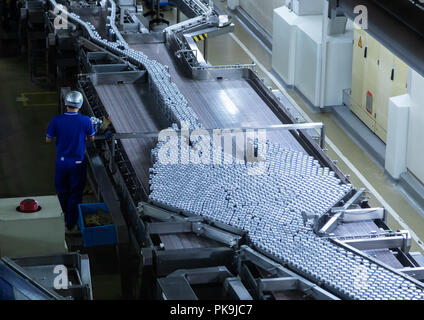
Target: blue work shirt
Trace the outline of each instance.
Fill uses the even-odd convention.
[[[86,136],[90,137],[95,135],[95,133],[91,119],[88,117],[75,112],[66,112],[66,113],[55,116],[51,121],[47,130],[47,137],[52,139],[56,136],[56,145],[57,161],[69,161],[76,162],[83,161],[86,147]]]

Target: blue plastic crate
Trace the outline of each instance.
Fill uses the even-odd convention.
[[[103,203],[84,203],[79,205],[79,213],[78,224],[80,228],[82,235],[83,243],[84,247],[99,246],[99,245],[116,244],[117,242],[117,237],[115,227],[113,224],[93,227],[86,227],[84,224],[84,216],[97,213],[97,209],[101,209],[105,212],[109,213],[107,206]]]
[[[173,6],[174,5],[173,1],[162,0],[161,2],[160,0],[160,6],[164,6],[169,5]],[[148,0],[149,5],[151,2],[151,0]]]

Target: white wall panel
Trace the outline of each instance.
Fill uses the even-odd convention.
[[[240,7],[244,9],[250,16],[270,34],[272,34],[273,28],[273,10],[284,5],[286,0],[240,0]]]
[[[390,98],[389,103],[387,134],[385,165],[386,170],[390,173],[393,178],[398,179],[402,173],[406,172],[407,168],[407,145],[408,137],[409,117],[409,113],[412,102],[409,94],[399,96]]]
[[[409,86],[410,95],[412,100],[412,104],[410,112],[409,123],[408,147],[407,152],[407,165],[409,170],[424,184],[424,89],[424,78],[414,71],[412,71],[411,80]]]
[[[322,27],[322,16],[303,16],[298,20],[299,22],[297,32],[295,78],[295,85],[314,106],[319,106],[321,71],[321,63],[322,49],[321,51],[322,39],[321,33]]]
[[[294,85],[315,106],[320,107],[322,77],[322,41],[323,15],[298,16],[286,7],[282,7],[275,10],[274,22],[272,67],[288,85]],[[327,50],[327,62],[325,66],[326,74],[324,86],[324,106],[330,106],[341,105],[343,101],[343,90],[351,88],[352,78],[352,56],[353,26],[351,23],[344,34],[328,37]]]
[[[274,21],[272,55],[272,68],[280,75],[287,85],[293,86],[295,83],[296,49],[297,25],[298,16],[294,12],[290,11],[287,7],[283,6],[274,10]]]

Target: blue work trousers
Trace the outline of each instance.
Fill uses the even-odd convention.
[[[78,204],[82,202],[83,192],[86,184],[87,174],[85,161],[64,160],[58,159],[56,162],[55,181],[55,185],[58,196],[65,218],[65,224],[68,229],[72,229],[77,224],[78,218]]]

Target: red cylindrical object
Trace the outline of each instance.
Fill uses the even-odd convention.
[[[39,210],[39,206],[37,201],[33,199],[25,199],[20,202],[19,210],[20,212],[29,213],[37,212]]]

